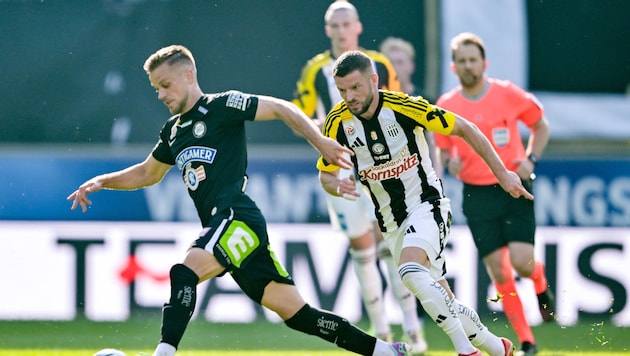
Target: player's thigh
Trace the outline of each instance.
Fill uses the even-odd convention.
[[[191,247],[202,249],[213,255],[219,263],[229,271],[236,269],[242,268],[247,265],[260,248],[266,249],[268,242],[268,238],[265,219],[258,209],[243,209],[239,210],[227,209],[225,211],[217,213],[204,228],[197,239],[192,243]]]
[[[293,286],[294,282],[291,276],[276,256],[272,249],[268,245],[260,248],[251,258],[246,265],[241,268],[233,269],[231,274],[233,278],[247,296],[259,304],[262,304],[268,285],[273,282]],[[264,298],[270,306],[269,298]],[[291,296],[290,300],[295,299]]]
[[[221,265],[215,256],[211,253],[201,248],[194,247],[189,249],[183,262],[184,264],[199,276],[199,283],[223,273],[225,269],[225,267]]]
[[[414,210],[398,229],[393,232],[384,234],[387,243],[397,264],[401,262],[401,256],[403,249],[410,247],[416,247],[424,250],[430,264],[430,272],[432,277],[437,280],[446,274],[446,265],[444,253],[450,229],[451,211],[448,199],[442,199],[433,203],[425,203],[420,207]],[[415,261],[421,264],[422,261]]]
[[[535,220],[534,202],[523,198],[515,199],[511,198],[511,201],[508,201],[502,228],[504,236],[508,243],[513,242],[518,242],[527,243],[533,245],[535,240],[536,221]]]
[[[290,284],[282,283],[271,281],[265,288],[264,294],[262,298],[262,305],[278,314],[282,320],[286,320],[290,318],[306,304],[306,303],[295,286]]]

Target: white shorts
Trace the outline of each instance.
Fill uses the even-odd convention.
[[[406,247],[417,247],[421,248],[426,252],[431,263],[430,273],[432,278],[436,280],[443,279],[446,273],[445,250],[450,230],[450,218],[451,214],[450,201],[448,198],[444,198],[439,201],[439,210],[440,214],[436,216],[433,212],[433,205],[428,203],[424,203],[409,215],[397,230],[384,233],[384,238],[392,253],[395,263],[399,264],[400,257],[402,249]]]
[[[374,206],[370,198],[361,187],[357,187],[360,194],[356,201],[352,201],[339,197],[326,194],[327,198],[328,208],[331,223],[334,228],[345,233],[351,239],[359,237],[363,235],[369,231],[373,230],[373,222],[376,221]]]

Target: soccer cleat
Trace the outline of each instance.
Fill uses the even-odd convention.
[[[425,339],[420,330],[411,331],[406,334],[407,340],[411,346],[411,350],[412,354],[416,355],[425,353],[428,349],[428,345]]]
[[[502,337],[500,338],[503,344],[505,352],[505,356],[513,356],[514,354],[515,348],[513,344],[509,339]]]
[[[537,346],[529,342],[523,342],[521,346],[521,350],[518,351],[514,353],[514,356],[532,356],[537,354],[538,352]]]
[[[395,356],[409,356],[410,346],[407,344],[403,342],[395,342],[397,343],[390,344],[390,346]]]
[[[459,354],[459,356],[483,356],[483,355],[480,350],[476,349],[475,352],[468,354]]]
[[[537,294],[539,308],[542,318],[545,322],[549,322],[554,320],[555,308],[555,299],[553,294],[548,287],[543,293]]]

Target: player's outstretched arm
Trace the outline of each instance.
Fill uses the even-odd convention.
[[[97,192],[102,189],[125,190],[132,190],[137,189],[158,183],[165,175],[172,166],[158,161],[150,155],[144,161],[119,171],[104,174],[94,177],[83,183],[80,187],[67,197],[67,200],[72,201],[71,210],[75,210],[80,205],[83,213],[87,211],[87,206],[92,204],[92,201],[86,196],[90,193]]]
[[[488,140],[478,128],[475,124],[463,118],[457,116],[451,135],[456,135],[461,137],[481,156],[497,178],[500,184],[505,191],[509,193],[512,197],[517,198],[522,196],[531,200],[535,197],[527,191],[523,186],[521,180],[516,173],[512,172],[507,169],[494,149]]]
[[[347,155],[354,155],[353,151],[347,148],[342,146],[336,141],[322,135],[320,131],[310,118],[303,113],[296,105],[285,100],[267,96],[258,96],[259,100],[255,120],[264,120],[281,119],[292,129],[307,139],[310,144],[318,150],[327,162],[333,163],[341,168],[350,169],[352,164]]]

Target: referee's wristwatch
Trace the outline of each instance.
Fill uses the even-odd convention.
[[[531,162],[535,168],[538,162],[538,157],[532,153],[533,154],[528,155],[527,159]],[[536,176],[534,172],[533,171],[530,175],[530,180],[532,181],[536,179]]]

